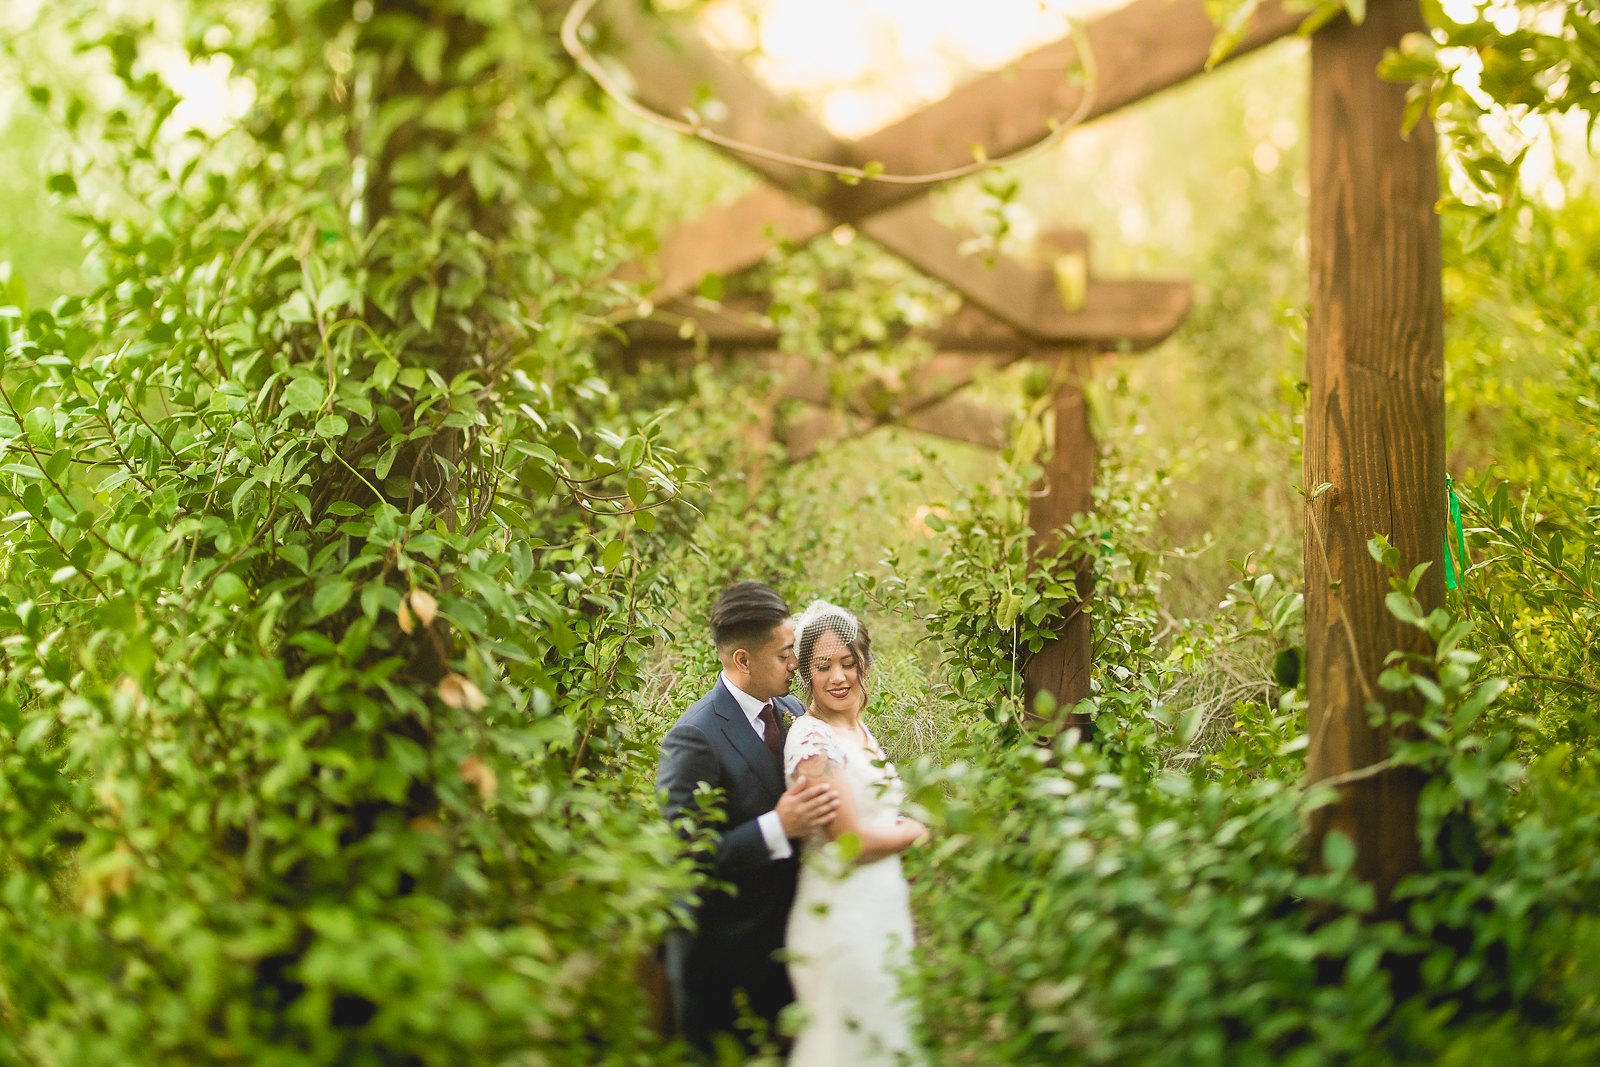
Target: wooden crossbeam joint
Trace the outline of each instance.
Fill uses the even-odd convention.
[[[930,275],[947,282],[973,304],[1009,326],[1036,339],[1051,339],[1072,327],[1059,313],[1080,311],[1087,298],[1088,264],[1058,254],[1047,268],[1029,268],[1002,257],[987,265],[960,254],[961,238],[936,220],[925,203],[908,204],[902,214],[882,216],[881,211],[923,195],[925,187],[863,183],[905,192],[866,211],[838,206],[839,186],[820,186],[794,173],[796,168],[761,158],[744,159],[754,170],[825,209],[821,215],[810,214],[762,189],[737,202],[720,225],[713,216],[686,224],[681,233],[669,234],[663,244],[664,272],[657,292],[663,300],[687,292],[707,273],[728,274],[758,262],[770,244],[751,238],[748,230],[731,242],[709,241],[709,235],[748,225],[752,215],[767,215],[782,240],[802,241],[818,235],[838,220],[858,222],[864,233]],[[740,111],[730,108],[729,131],[746,130],[753,114],[780,115],[776,123],[785,145],[812,146],[823,160],[848,160],[870,151],[871,138],[853,146],[777,99],[771,91],[737,65],[718,56],[704,41],[689,33],[673,63],[688,59],[704,71],[726,100],[739,101]],[[694,88],[681,77],[665,76],[658,67],[651,78],[640,79],[640,94],[647,104],[669,114],[679,112],[694,100]],[[622,20],[621,39],[632,65],[662,65],[661,46],[642,35],[637,26]],[[1245,48],[1280,36],[1288,20],[1273,3],[1255,21],[1263,26],[1246,37]],[[1166,24],[1147,16],[1102,20],[1118,31]],[[1175,65],[1182,77],[1198,71],[1183,66],[1192,59],[1193,45],[1184,45],[1185,62]],[[1123,86],[1109,97],[1135,99],[1141,91]],[[1141,0],[1133,6],[1147,11],[1155,2],[1170,8],[1169,0]],[[938,103],[913,118],[939,112]],[[1095,340],[1092,334],[1073,340]]]
[[[974,144],[992,158],[1012,152],[1046,133],[1052,122],[1072,112],[1086,89],[1062,76],[1078,62],[1078,43],[1070,37],[1038,49],[1003,72],[982,77],[927,108],[855,143],[838,138],[691,33],[681,34],[676,52],[644,33],[635,20],[618,14],[613,24],[629,69],[647,68],[649,77],[638,78],[641,100],[665,114],[679,114],[699,102],[698,83],[684,79],[682,67],[699,69],[729,111],[720,131],[747,141],[779,145],[794,153],[845,164],[892,163],[899,170],[945,171],[970,161]],[[1082,121],[1103,116],[1205,70],[1214,33],[1202,0],[1139,0],[1089,22],[1083,33],[1097,59],[1093,102]],[[793,167],[754,157],[739,157],[766,178],[824,206],[828,219],[854,222],[923,195],[929,187],[867,181],[850,185],[799,180]],[[1258,7],[1230,60],[1292,32],[1303,17],[1274,0]],[[1129,62],[1107,62],[1117,56]]]

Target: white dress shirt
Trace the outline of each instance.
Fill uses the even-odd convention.
[[[772,859],[777,860],[786,859],[793,854],[792,847],[782,827],[781,821],[774,809],[758,817],[759,827]],[[760,720],[760,712],[767,703],[759,700],[742,691],[732,683],[724,671],[719,679],[737,701],[756,734],[764,739],[764,726]],[[775,720],[778,713],[777,705],[773,702]]]

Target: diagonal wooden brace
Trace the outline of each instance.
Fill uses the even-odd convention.
[[[852,144],[852,158],[859,167],[876,160],[907,173],[935,173],[971,163],[975,157],[1000,159],[1045,138],[1057,121],[1076,115],[1080,124],[1111,113],[1206,71],[1217,31],[1202,0],[1137,0],[1087,22],[1078,38],[1067,37],[1033,51],[999,72],[988,74],[959,87],[943,99]],[[833,217],[852,222],[919,196],[918,187],[864,181],[854,187],[835,183],[822,205]],[[1307,14],[1288,10],[1277,0],[1267,0],[1252,12],[1248,25],[1226,60],[1231,60],[1295,32]],[[1094,67],[1092,86],[1076,75],[1088,60]],[[1078,39],[1087,43],[1086,55],[1080,51]]]
[[[650,75],[639,79],[638,95],[645,104],[663,113],[678,114],[705,106],[705,97],[685,69],[703,73],[707,88],[720,99],[739,101],[739,111],[730,111],[726,132],[754,142],[753,125],[765,125],[765,138],[829,161],[849,160],[853,145],[829,132],[689,31],[671,43],[645,31],[634,17],[623,14],[611,24],[625,65]],[[962,252],[963,235],[937,221],[925,197],[857,220],[862,232],[918,269],[949,284],[970,303],[1015,330],[1033,337],[1072,335],[1080,324],[1061,318],[1054,273],[998,255],[986,261]],[[829,231],[838,221],[797,198],[762,186],[731,205],[685,224],[663,238],[654,298],[662,304],[693,289],[708,274],[730,275],[760,262],[776,241],[800,244]],[[812,200],[827,200],[835,183],[812,181],[817,175],[797,174],[795,167],[752,157],[743,160],[764,177]],[[1164,282],[1167,291],[1151,306],[1187,309],[1186,283]],[[1145,331],[1153,344],[1181,322],[1181,313],[1164,327]],[[622,273],[627,280],[644,280],[645,272],[635,264]],[[1055,320],[1041,328],[1041,316]],[[1094,309],[1115,315],[1115,308]]]
[[[644,33],[636,21],[621,15],[612,24],[626,66],[650,74],[639,82],[639,98],[658,111],[674,115],[703,106],[707,98],[738,102],[720,131],[750,143],[777,141],[793,154],[859,166],[873,159],[918,160],[917,168],[948,169],[970,160],[974,151],[1003,155],[1047,134],[1050,122],[1082,105],[1084,90],[1065,75],[1078,64],[1078,43],[1070,38],[1034,51],[1005,73],[984,77],[928,108],[856,143],[837,138],[690,32],[672,42]],[[936,221],[923,195],[929,188],[867,181],[850,187],[769,159],[739,157],[760,174],[826,210],[818,212],[770,188],[758,188],[731,205],[684,225],[663,239],[656,299],[664,302],[692,289],[708,273],[732,275],[758,263],[777,241],[802,243],[846,220],[924,272],[943,280],[970,302],[1016,330],[1038,337],[1072,331],[1071,310],[1060,307],[1054,273],[999,257],[987,263],[961,253],[962,235]],[[1092,22],[1083,34],[1096,58],[1097,78],[1084,116],[1098,117],[1204,70],[1214,34],[1201,0],[1139,0]],[[1292,32],[1300,18],[1269,2],[1256,11],[1233,56]],[[705,84],[694,83],[687,71],[700,71]],[[626,276],[638,281],[643,273],[634,267]]]

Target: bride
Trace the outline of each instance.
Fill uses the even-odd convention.
[[[835,819],[803,842],[801,871],[786,936],[788,968],[803,1021],[788,1062],[793,1067],[916,1063],[908,1010],[900,997],[896,974],[908,964],[913,935],[908,892],[898,854],[928,833],[923,825],[898,813],[904,789],[862,716],[871,661],[870,640],[866,627],[850,613],[825,601],[816,601],[796,620],[796,651],[802,688],[809,710],[790,727],[784,750],[784,773],[790,786],[800,779],[825,780],[837,785],[840,803]]]

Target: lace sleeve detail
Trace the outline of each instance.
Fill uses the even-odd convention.
[[[820,755],[830,762],[843,766],[846,760],[845,750],[830,728],[820,721],[809,716],[800,716],[789,729],[784,751],[784,769],[786,782],[791,785],[795,780],[797,766],[807,758]]]

